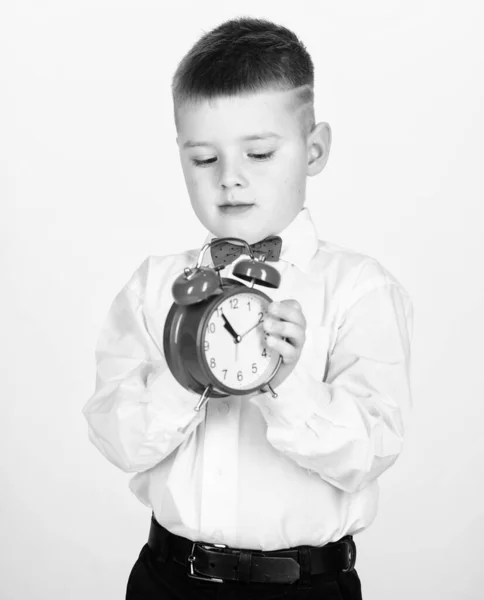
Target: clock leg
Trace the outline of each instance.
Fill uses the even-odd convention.
[[[266,392],[269,391],[274,399],[278,397],[278,395],[274,390],[268,382],[261,390],[262,392]]]
[[[194,410],[198,412],[198,411],[202,410],[201,409],[207,401],[212,390],[212,385],[207,385],[201,396],[199,401]]]

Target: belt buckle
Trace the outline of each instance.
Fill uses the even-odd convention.
[[[356,561],[356,546],[354,541],[352,537],[348,537],[341,540],[343,542],[347,545],[348,549],[349,557],[349,563],[346,567],[342,569],[342,572],[348,572],[354,569]]]
[[[205,581],[209,581],[219,583],[224,583],[224,579],[213,577],[206,575],[200,575],[195,573],[194,567],[195,559],[196,561],[195,551],[197,547],[208,549],[220,549],[228,547],[222,544],[209,544],[197,542],[193,542],[191,550],[188,557],[187,574],[189,578]]]

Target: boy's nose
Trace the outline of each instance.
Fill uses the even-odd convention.
[[[229,189],[233,187],[242,187],[246,185],[246,181],[240,167],[240,164],[235,161],[225,161],[221,164],[220,169],[219,183],[222,188]]]

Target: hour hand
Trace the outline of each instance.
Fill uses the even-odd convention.
[[[222,317],[224,321],[224,327],[230,334],[233,338],[235,343],[238,343],[242,337],[237,334],[232,326],[228,320],[222,312]]]

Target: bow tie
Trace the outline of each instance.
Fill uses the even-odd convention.
[[[231,243],[226,241],[218,243],[214,239],[210,248],[212,260],[215,268],[219,267],[223,267],[231,263],[242,254],[248,254],[247,250],[244,246]],[[270,261],[277,262],[281,253],[282,243],[282,239],[278,236],[270,236],[249,246],[256,256],[264,255],[266,261]]]

